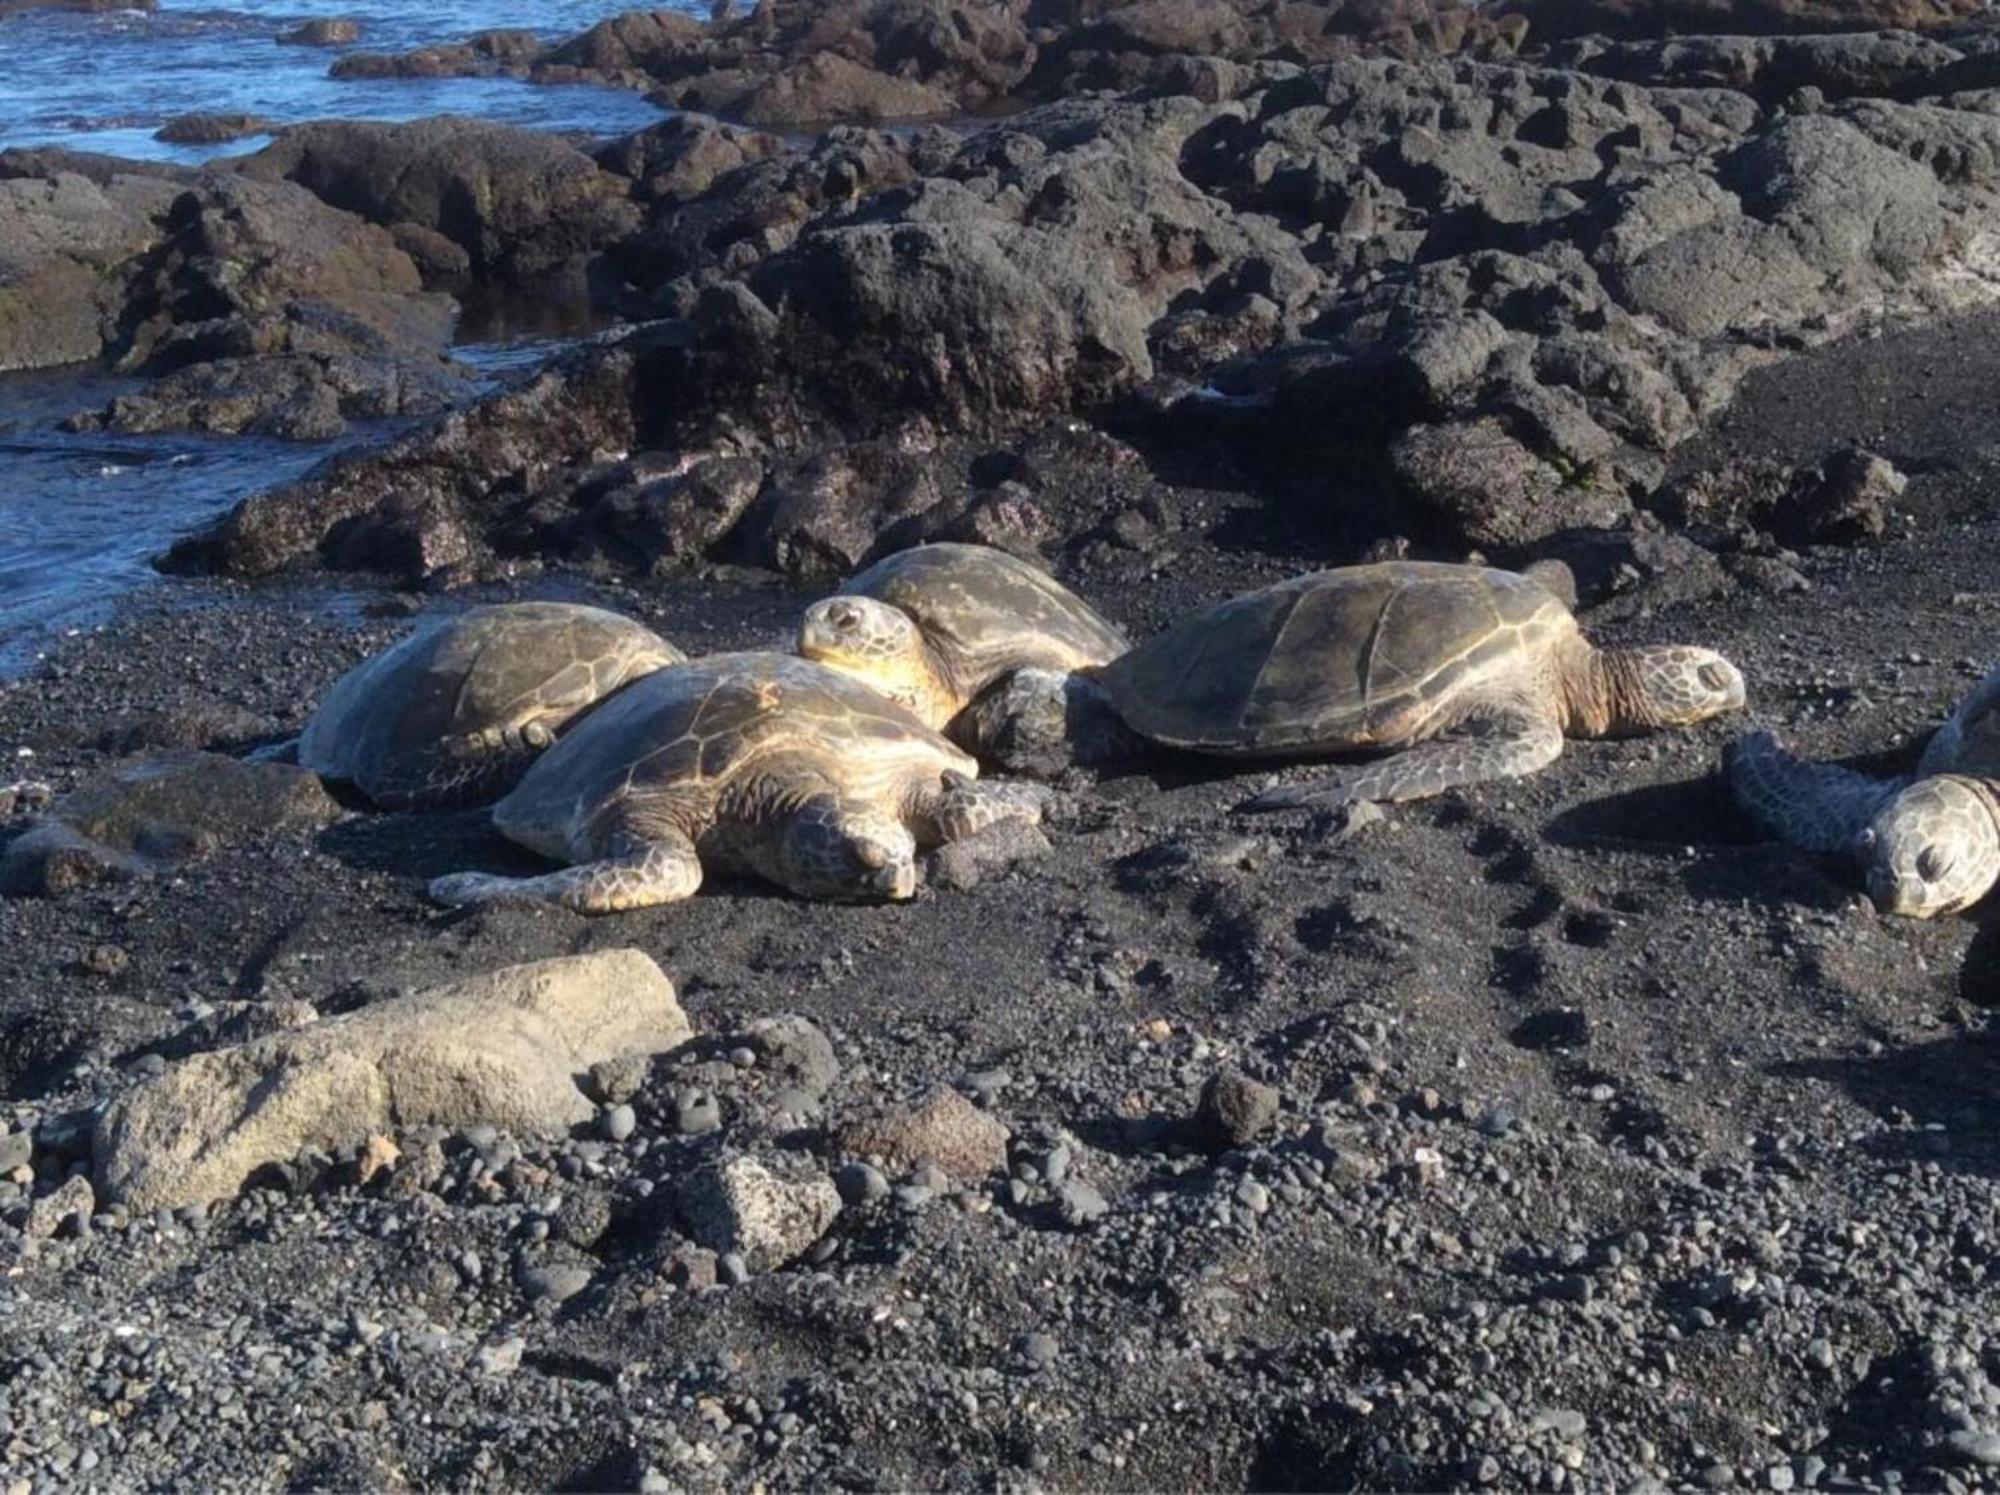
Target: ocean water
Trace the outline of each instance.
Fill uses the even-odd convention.
[[[153,435],[61,432],[56,424],[72,412],[100,406],[138,381],[75,367],[67,370],[0,374],[0,678],[21,673],[62,637],[102,619],[120,598],[151,585],[173,586],[152,564],[176,537],[201,527],[247,495],[297,479],[321,461],[351,446],[388,439],[411,422],[353,423],[343,438],[321,444],[184,433]],[[489,389],[527,375],[572,339],[523,337],[462,346],[456,352]]]
[[[482,0],[477,3],[341,3],[337,0],[252,0],[226,7],[162,0],[159,10],[87,14],[42,10],[0,20],[0,147],[54,144],[130,157],[191,162],[259,147],[265,136],[214,146],[168,146],[151,138],[162,122],[188,112],[250,112],[284,123],[327,118],[403,120],[444,113],[473,115],[532,128],[612,134],[627,132],[662,117],[660,111],[632,92],[577,86],[541,87],[508,80],[335,81],[326,75],[333,58],[348,50],[393,51],[460,40],[477,30],[516,26],[557,38],[635,6],[631,0]],[[360,21],[363,39],[351,48],[280,45],[275,38],[307,20],[338,17]]]
[[[482,0],[478,3],[341,3],[337,0],[251,0],[226,8],[164,0],[157,12],[123,11],[94,15],[42,11],[0,20],[0,148],[51,144],[136,158],[193,162],[262,145],[261,137],[218,147],[169,147],[150,138],[163,121],[190,111],[248,111],[286,122],[328,118],[400,120],[444,113],[483,117],[531,128],[609,136],[639,128],[663,116],[635,93],[587,87],[542,87],[506,80],[333,81],[325,73],[340,49],[279,45],[274,38],[308,19],[349,16],[363,23],[362,49],[392,51],[458,40],[475,31],[505,25],[563,37],[633,5],[615,0]],[[178,535],[199,527],[253,492],[294,479],[342,446],[393,434],[391,425],[358,426],[340,443],[301,444],[252,437],[73,435],[56,429],[63,416],[100,405],[129,384],[92,367],[0,375],[0,675],[18,674],[62,634],[98,621],[121,596],[160,580],[150,564]],[[484,341],[460,348],[460,356],[494,380],[520,375],[564,343],[560,338],[515,336],[522,324],[490,319],[465,325]]]

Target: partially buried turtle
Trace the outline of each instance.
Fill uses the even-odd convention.
[[[811,606],[801,622],[798,653],[861,679],[975,752],[980,746],[968,707],[1020,670],[1033,669],[1062,674],[1107,663],[1130,648],[1125,635],[1044,571],[1004,551],[974,544],[934,543],[895,553],[854,576],[833,596]]]
[[[568,603],[522,602],[474,608],[431,624],[351,670],[331,687],[297,742],[298,762],[323,777],[353,783],[380,807],[402,809],[477,803],[503,794],[572,719],[629,682],[686,657],[644,625],[607,610]]]
[[[1811,851],[1845,853],[1862,861],[1868,893],[1884,912],[1925,919],[1962,910],[1983,898],[2000,878],[2000,667],[1986,676],[1930,739],[1914,775],[1884,778],[1798,758],[1766,730],[1750,734],[1731,746],[1726,763],[1735,798],[1755,819],[1789,843]]]
[[[1594,647],[1583,637],[1559,588],[1567,576],[1554,570],[1535,575],[1440,563],[1388,562],[1312,573],[1237,597],[1196,613],[1105,666],[1062,680],[1024,673],[992,707],[1028,736],[1105,742],[1105,714],[1152,743],[1203,754],[1268,759],[1360,752],[1390,754],[1321,782],[1279,787],[1244,807],[1262,809],[1416,799],[1463,785],[1530,774],[1558,758],[1566,736],[1608,737],[1696,723],[1744,705],[1744,681],[1734,666],[1712,650],[1679,646]]]
[[[906,899],[915,891],[917,849],[966,837],[1002,820],[1040,821],[1039,800],[1024,789],[975,783],[977,763],[905,710],[840,672],[787,654],[744,653],[714,656],[652,674],[594,712],[547,753],[493,812],[493,825],[509,838],[569,868],[523,879],[464,872],[436,879],[429,891],[441,903],[548,902],[591,914],[672,902],[695,893],[706,869],[751,872],[803,896],[839,900]]]

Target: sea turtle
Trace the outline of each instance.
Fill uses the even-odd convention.
[[[1731,746],[1727,767],[1735,799],[1755,818],[1786,841],[1807,850],[1848,853],[1863,862],[1868,893],[1884,912],[1924,919],[1958,911],[1980,900],[2000,877],[2000,668],[1996,668],[1971,692],[1929,742],[1914,775],[1880,779],[1837,766],[1806,761],[1786,750],[1770,732],[1754,732]]]
[[[502,794],[566,724],[624,684],[686,657],[643,624],[604,609],[558,602],[520,602],[474,608],[434,622],[351,670],[330,688],[297,742],[298,762],[325,778],[352,782],[379,806],[400,809],[476,803]]]
[[[1065,673],[1107,663],[1130,648],[1125,635],[1047,573],[1005,551],[974,544],[934,542],[895,553],[849,579],[836,594],[811,606],[801,622],[798,653],[857,677],[969,748],[980,749],[966,709],[998,682],[1025,668]]]
[[[1474,566],[1396,561],[1305,574],[1198,611],[1107,665],[1055,683],[1027,674],[1000,705],[1017,723],[1041,721],[1031,735],[1103,738],[1104,705],[1127,729],[1154,743],[1197,753],[1246,758],[1276,758],[1367,751],[1393,753],[1319,783],[1280,787],[1251,801],[1245,809],[1269,809],[1415,799],[1469,783],[1531,774],[1559,756],[1566,735],[1601,738],[1694,723],[1744,705],[1744,682],[1734,666],[1711,650],[1678,646],[1594,647],[1583,637],[1562,595],[1560,573],[1535,576]]]
[[[572,862],[565,870],[520,879],[465,872],[436,879],[429,891],[441,903],[550,902],[582,912],[606,912],[675,901],[695,893],[707,868],[752,872],[803,896],[841,900],[906,899],[914,894],[917,847],[958,840],[1001,820],[1039,821],[1039,801],[1024,789],[975,783],[977,763],[908,712],[845,674],[791,655],[757,652],[714,656],[650,674],[595,711],[541,758],[493,812],[493,824],[507,837],[553,860]]]

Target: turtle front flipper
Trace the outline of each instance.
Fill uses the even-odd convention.
[[[606,857],[538,876],[513,878],[474,872],[452,874],[434,879],[426,890],[432,901],[454,907],[494,904],[549,904],[588,914],[615,912],[681,901],[698,891],[703,870],[692,842],[683,837],[670,839],[623,839]]]
[[[1237,807],[1250,813],[1299,808],[1333,808],[1363,802],[1397,802],[1430,797],[1465,785],[1526,776],[1546,767],[1560,756],[1565,741],[1560,727],[1547,716],[1509,709],[1467,718],[1451,732],[1327,780],[1272,788]]]
[[[1763,827],[1787,843],[1808,851],[1834,853],[1853,851],[1857,839],[1883,807],[1910,782],[1906,779],[1876,779],[1844,768],[1804,760],[1783,747],[1771,732],[1757,731],[1738,740],[1726,751],[1725,767],[1735,801]]]

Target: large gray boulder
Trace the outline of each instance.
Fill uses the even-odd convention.
[[[348,1150],[399,1128],[485,1124],[523,1133],[557,1133],[592,1119],[596,1108],[575,1083],[592,1065],[626,1055],[664,1052],[692,1036],[671,984],[649,955],[634,949],[617,949],[505,968],[228,1049],[183,1060],[113,1102],[94,1134],[95,1177],[100,1196],[141,1213],[233,1196],[262,1166],[289,1161],[303,1149]]]

